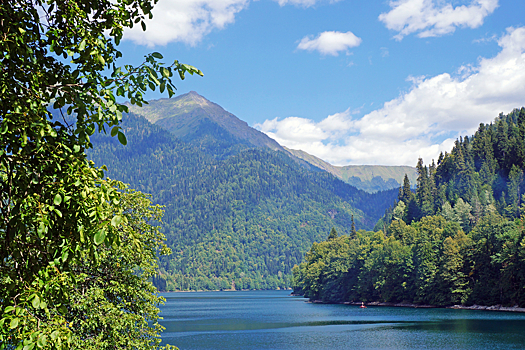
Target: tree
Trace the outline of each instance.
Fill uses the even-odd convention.
[[[406,204],[411,200],[413,199],[414,195],[411,190],[410,186],[410,182],[407,174],[405,174],[402,187],[400,187],[399,192],[398,201],[402,201]]]
[[[76,276],[69,288],[71,304],[65,316],[72,334],[70,347],[78,349],[103,349],[126,348],[156,349],[160,342],[159,332],[162,328],[157,321],[159,309],[155,306],[165,300],[156,294],[156,289],[149,280],[157,273],[157,252],[165,256],[171,252],[164,243],[164,236],[153,222],[159,222],[162,212],[160,206],[152,206],[147,196],[141,193],[126,189],[117,183],[122,190],[118,211],[122,211],[122,222],[116,233],[120,242],[116,246],[101,245],[96,248],[98,258],[94,260],[84,253],[79,262],[71,265],[71,269]]]
[[[333,227],[332,227],[328,237],[327,240],[332,240],[337,238],[338,236],[336,229]]]
[[[156,60],[163,59],[159,53],[151,53],[139,67],[117,67],[116,60],[123,55],[116,49],[122,37],[123,29],[140,23],[145,30],[144,18],[151,15],[152,1],[126,0],[73,0],[64,2],[53,0],[12,0],[0,5],[0,102],[0,348],[71,348],[77,335],[68,320],[72,309],[73,294],[70,288],[78,283],[74,267],[100,261],[103,244],[114,254],[124,242],[121,233],[125,224],[125,210],[120,206],[122,195],[115,183],[102,180],[104,172],[86,160],[85,150],[91,147],[90,138],[97,129],[117,137],[121,143],[127,144],[119,123],[127,107],[116,102],[118,96],[128,98],[132,104],[143,105],[143,92],[157,87],[171,96],[175,92],[172,77],[177,72],[182,79],[186,73],[203,75],[196,68],[177,62],[167,67]],[[52,106],[56,113],[47,110]]]
[[[433,214],[434,208],[432,193],[432,185],[431,185],[427,167],[423,166],[423,162],[422,158],[419,158],[417,165],[418,176],[417,181],[417,186],[416,195],[418,207],[420,208],[422,218]]]
[[[356,238],[357,236],[357,231],[355,226],[354,217],[352,214],[351,219],[351,226],[350,237],[352,238]]]

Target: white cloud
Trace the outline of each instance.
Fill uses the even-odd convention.
[[[303,37],[297,47],[298,49],[310,51],[318,51],[323,55],[330,55],[337,56],[342,51],[346,51],[350,48],[359,46],[363,40],[356,36],[351,32],[341,33],[343,32],[327,31],[320,33],[315,39],[310,36]]]
[[[428,37],[439,36],[454,32],[457,27],[465,27],[476,28],[482,25],[485,17],[491,14],[498,6],[498,0],[471,0],[469,4],[453,7],[450,1],[438,0],[400,0],[396,1],[390,1],[391,12],[383,13],[379,16],[379,20],[385,23],[387,28],[399,32],[394,38],[400,40],[405,36],[412,33],[418,33],[418,37]]]
[[[285,6],[283,5],[291,4],[296,6],[307,7],[311,7],[315,5],[319,2],[324,2],[335,3],[340,1],[342,0],[328,0],[330,1],[322,0],[274,0],[277,1],[280,6]]]
[[[472,135],[481,122],[489,123],[501,112],[507,113],[525,104],[525,27],[521,28],[508,28],[506,34],[498,40],[501,50],[494,58],[483,58],[475,65],[460,68],[457,74],[444,73],[433,77],[408,77],[413,85],[409,91],[386,103],[382,107],[358,119],[351,118],[349,111],[332,115],[317,123],[311,120],[293,117],[282,120],[274,119],[255,126],[288,148],[301,149],[336,165],[358,164],[415,165],[419,156],[426,162],[436,159],[441,151],[450,151],[454,140],[461,135]]]
[[[124,39],[133,41],[138,44],[152,47],[158,45],[165,45],[171,42],[182,42],[193,46],[200,42],[204,36],[216,29],[222,30],[229,24],[234,23],[236,14],[248,7],[250,0],[161,0],[153,8],[153,19],[146,21],[147,30],[144,32],[139,24],[132,29],[126,29]],[[305,7],[310,7],[323,0],[275,0],[282,6],[289,4]],[[329,0],[330,4],[341,0]]]
[[[126,31],[124,38],[135,42],[142,45],[146,45],[152,47],[156,45],[165,45],[172,41],[183,42],[192,45],[197,44],[206,35],[215,29],[223,29],[226,25],[234,22],[236,14],[248,6],[249,0],[164,0],[158,2],[153,9],[153,20],[146,20],[147,30],[143,32],[140,25],[135,25],[133,29]]]

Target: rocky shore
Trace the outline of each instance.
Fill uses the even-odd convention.
[[[366,306],[378,306],[399,307],[422,308],[439,308],[439,306],[430,305],[426,305],[407,303],[399,303],[379,302],[367,302],[363,304]],[[352,305],[359,306],[361,305],[361,302],[341,302],[339,303],[335,303],[336,304]],[[326,302],[321,300],[312,300],[311,303],[326,304],[335,304],[330,302]]]
[[[525,308],[521,308],[517,306],[509,307],[505,307],[500,305],[488,306],[474,305],[470,306],[458,305],[453,305],[445,308],[455,309],[474,310],[499,311],[516,312],[525,312]]]
[[[512,307],[508,307],[500,305],[489,306],[475,305],[470,306],[458,305],[447,306],[425,305],[409,303],[399,303],[377,302],[368,302],[363,304],[366,306],[379,306],[396,307],[419,308],[445,308],[450,309],[473,310],[495,311],[514,312],[525,312],[525,308],[518,307],[517,305]],[[361,305],[361,302],[345,302],[335,303],[327,302],[320,300],[312,300],[308,302],[319,304],[339,304],[359,306]]]

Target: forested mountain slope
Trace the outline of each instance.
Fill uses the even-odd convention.
[[[189,142],[197,146],[206,152],[220,158],[225,158],[241,150],[249,148],[267,148],[273,150],[284,150],[278,143],[263,133],[248,126],[248,124],[225,110],[217,104],[212,102],[195,92],[191,91],[175,98],[154,100],[141,107],[129,106],[131,112],[144,117],[152,123],[160,126],[181,140]]]
[[[492,124],[481,124],[475,136],[458,139],[450,153],[442,154],[436,163],[426,166],[419,159],[416,193],[410,191],[410,182],[407,178],[399,192],[397,205],[383,220],[387,231],[369,232],[362,230],[353,235],[343,235],[312,246],[303,263],[294,270],[295,289],[314,299],[330,301],[349,301],[354,300],[396,302],[442,305],[465,304],[525,306],[525,256],[522,251],[525,246],[525,183],[523,174],[525,163],[525,107],[506,115],[499,115]]]
[[[313,241],[323,241],[333,226],[341,232],[349,232],[354,218],[357,228],[371,228],[397,196],[397,190],[372,195],[356,189],[325,172],[310,172],[283,152],[271,150],[267,147],[240,147],[226,157],[217,155],[217,147],[201,147],[200,143],[186,142],[139,116],[131,114],[124,117],[122,125],[128,140],[128,146],[123,146],[111,137],[97,136],[92,137],[94,148],[89,155],[99,165],[106,164],[109,170],[106,176],[130,183],[132,188],[152,194],[154,202],[165,205],[163,229],[174,254],[161,261],[161,276],[155,281],[158,286],[169,290],[226,289],[234,284],[236,288],[274,288],[288,286],[291,268],[301,260]],[[232,141],[228,146],[231,150],[236,144]]]
[[[370,193],[387,190],[400,187],[406,174],[411,182],[414,183],[417,177],[417,171],[415,167],[407,166],[392,166],[370,165],[361,165],[335,166],[301,150],[295,150],[284,147],[283,148],[292,155],[330,173],[351,185]]]

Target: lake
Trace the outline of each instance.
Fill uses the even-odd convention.
[[[168,302],[161,307],[162,325],[167,328],[162,335],[163,342],[178,346],[181,350],[198,349],[259,349],[288,349],[292,350],[327,349],[461,349],[467,350],[508,349],[525,349],[525,314],[505,312],[441,309],[425,309],[386,307],[370,307],[361,310],[358,306],[342,305],[310,304],[303,298],[290,296],[290,291],[241,291],[235,292],[212,292],[162,293]]]

